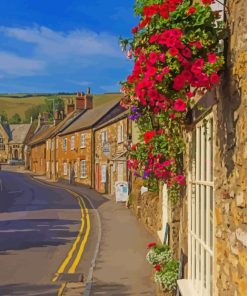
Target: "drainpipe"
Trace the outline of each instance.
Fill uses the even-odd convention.
[[[95,189],[95,131],[92,127],[91,134],[91,185],[90,187],[94,189]]]

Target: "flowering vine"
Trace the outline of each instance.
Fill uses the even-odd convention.
[[[224,32],[223,23],[219,19],[219,12],[213,12],[210,6],[214,0],[204,0],[200,3],[192,5],[192,1],[186,0],[136,0],[135,12],[140,15],[140,23],[132,29],[133,38],[121,41],[123,47],[127,52],[127,56],[134,59],[133,71],[122,84],[122,92],[126,95],[121,104],[130,109],[130,119],[136,122],[140,132],[139,143],[132,145],[129,155],[128,167],[143,178],[145,186],[154,191],[158,190],[159,181],[164,181],[168,185],[170,197],[174,198],[178,196],[180,187],[186,183],[182,168],[182,157],[185,145],[183,135],[187,110],[193,103],[193,99],[198,92],[204,93],[220,81],[218,73],[224,62],[219,50],[220,42]]]

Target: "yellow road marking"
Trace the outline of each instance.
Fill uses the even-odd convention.
[[[75,272],[78,265],[81,257],[85,248],[86,242],[87,242],[90,231],[90,222],[88,209],[87,209],[84,201],[82,200],[84,199],[80,199],[81,203],[82,203],[86,213],[87,227],[86,232],[82,241],[81,244],[80,248],[75,259],[68,272],[69,273],[73,273]]]
[[[89,212],[82,197],[78,194],[74,192],[69,189],[64,188],[54,185],[46,184],[43,182],[33,179],[34,180],[39,183],[45,186],[55,187],[59,189],[63,189],[72,194],[77,199],[80,206],[81,214],[81,225],[77,238],[68,254],[56,273],[53,279],[52,278],[52,282],[56,281],[60,273],[63,273],[65,269],[69,263],[72,258],[74,252],[75,252],[77,245],[81,239],[85,224],[85,217],[83,208],[84,210],[85,208],[86,216],[87,226],[85,234],[82,241],[78,252],[75,259],[68,272],[69,274],[75,273],[77,267],[80,261],[82,255],[85,248],[86,243],[88,239],[90,231],[90,221]],[[58,292],[58,296],[62,296],[65,288],[67,284],[67,282],[62,284]]]
[[[67,284],[68,283],[63,283],[60,288],[58,292],[58,296],[62,296]]]
[[[69,263],[72,258],[73,255],[76,250],[77,246],[81,239],[84,228],[85,223],[84,214],[84,213],[80,200],[78,199],[81,210],[81,226],[79,232],[75,241],[65,259],[60,266],[55,275],[53,279],[52,278],[52,282],[55,282],[57,279],[59,275],[59,274],[63,273]]]

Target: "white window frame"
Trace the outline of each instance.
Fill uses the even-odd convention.
[[[46,164],[46,168],[47,174],[50,170],[50,161],[47,161]]]
[[[118,144],[122,143],[123,141],[123,124],[119,124],[121,125],[118,125],[117,133],[118,139]]]
[[[53,139],[55,138],[51,139],[51,151],[54,151],[55,145],[55,139]]]
[[[80,160],[80,178],[85,178],[87,177],[87,173],[86,160]]]
[[[68,167],[67,162],[64,162],[63,165],[63,175],[66,176],[68,175]]]
[[[67,151],[67,138],[64,138],[63,141],[63,150],[66,151]]]
[[[74,177],[77,178],[78,176],[78,163],[76,160],[74,163]]]
[[[105,130],[101,132],[101,140],[102,146],[107,143],[107,131]]]
[[[188,263],[188,278],[190,281],[189,285],[194,292],[192,295],[205,296],[214,296],[213,273],[213,259],[214,255],[213,251],[214,245],[214,183],[213,171],[214,159],[213,153],[214,135],[214,125],[212,113],[211,114],[204,119],[197,123],[192,135],[192,154],[190,158],[191,160],[188,176]]]
[[[71,148],[70,146],[71,150],[74,150],[75,148],[75,137],[76,136],[72,135],[70,141],[71,139],[71,144],[70,142],[71,146],[70,144]]]
[[[106,183],[107,181],[107,165],[106,164],[102,164],[101,167],[101,183]]]
[[[117,169],[117,178],[118,182],[122,182],[124,178],[124,163],[122,162],[118,162]]]
[[[80,138],[80,148],[86,148],[86,134],[85,133],[81,133]]]

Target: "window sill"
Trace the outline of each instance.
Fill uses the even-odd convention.
[[[189,296],[187,295],[194,296],[199,296],[199,295],[194,289],[190,280],[186,279],[180,279],[182,280],[178,280],[177,282],[179,290],[182,296]]]
[[[85,146],[81,146],[80,149],[85,149],[87,147]]]
[[[80,177],[80,179],[86,179],[88,177],[86,176],[82,176],[84,177]]]

